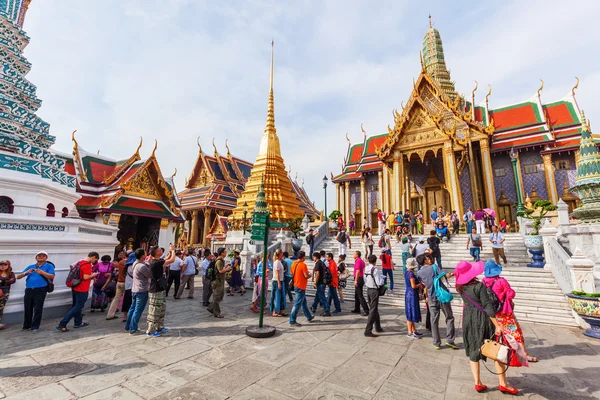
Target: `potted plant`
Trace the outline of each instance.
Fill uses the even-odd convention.
[[[337,224],[338,217],[342,215],[342,213],[338,210],[334,210],[329,214],[328,219],[331,221],[330,224],[329,223],[331,229],[337,229],[338,227],[338,222]]]
[[[303,218],[297,217],[289,222],[288,227],[294,238],[291,241],[291,245],[294,252],[294,259],[296,259],[298,253],[301,249],[304,242],[301,236],[304,236],[304,230],[302,224]]]
[[[594,338],[600,339],[600,293],[587,293],[583,291],[574,291],[567,295],[571,307],[583,320],[590,325],[590,328],[585,330],[584,335]]]
[[[530,253],[532,254],[533,262],[527,265],[528,267],[541,268],[545,265],[543,255],[544,251],[543,240],[539,233],[540,228],[543,221],[548,212],[554,211],[558,208],[547,200],[539,200],[534,203],[532,208],[519,211],[516,215],[532,221],[531,226],[533,230],[524,236],[524,243]]]

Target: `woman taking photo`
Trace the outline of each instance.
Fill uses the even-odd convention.
[[[481,353],[481,348],[484,343],[485,339],[491,339],[502,334],[502,330],[496,319],[492,304],[488,296],[486,286],[476,278],[484,271],[484,264],[480,262],[470,263],[466,261],[460,261],[453,272],[456,278],[456,290],[461,296],[464,304],[463,313],[463,340],[466,353],[470,360],[471,369],[475,383],[475,391],[480,392],[487,391],[487,386],[482,383],[480,376],[480,367],[479,360],[487,361]],[[498,388],[502,393],[514,395],[519,393],[518,389],[508,386],[505,373],[507,367],[495,361],[495,365],[499,380]]]
[[[361,240],[363,244],[364,250],[365,258],[368,258],[368,256],[373,254],[373,249],[374,243],[370,227],[366,227],[363,231],[361,235]]]

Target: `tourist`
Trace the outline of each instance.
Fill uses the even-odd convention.
[[[4,310],[9,297],[11,285],[16,282],[16,277],[8,260],[2,260],[0,263],[0,331],[6,328],[5,324],[1,324]]]
[[[344,254],[345,256],[348,247],[352,247],[350,238],[350,234],[349,236],[346,231],[342,226],[336,236],[336,240],[338,241],[339,253],[340,254]]]
[[[196,272],[197,267],[198,269],[198,263],[197,259],[194,255],[194,249],[190,248],[187,253],[187,257],[184,259],[181,272],[181,282],[179,290],[176,295],[174,299],[180,299],[187,284],[189,284],[189,288],[188,299],[193,299],[194,291],[194,283]]]
[[[468,235],[472,232],[474,213],[473,215],[473,209],[469,206],[468,210],[463,217],[463,219],[466,223],[466,229]]]
[[[302,325],[296,322],[298,312],[301,308],[308,322],[313,322],[314,318],[309,311],[306,298],[306,289],[308,282],[308,280],[311,276],[305,263],[305,251],[298,251],[298,258],[292,265],[291,271],[292,273],[294,285],[295,299],[290,316],[290,326],[300,327]]]
[[[309,246],[309,251],[311,259],[312,255],[314,250],[315,239],[318,235],[319,234],[318,230],[315,234],[314,228],[310,228],[308,233],[306,237],[306,241]]]
[[[127,259],[126,255],[124,251],[120,251],[117,257],[116,269],[117,273],[117,277],[114,297],[113,298],[108,309],[106,320],[110,320],[118,318],[115,314],[120,303],[121,299],[125,292],[125,285],[127,270],[126,263]]]
[[[392,211],[387,217],[387,222],[386,220],[387,226],[387,230],[390,232],[395,232],[397,226],[396,213]],[[398,213],[399,216],[402,213]]]
[[[477,276],[483,272],[484,266],[482,262],[472,263],[462,261],[455,267],[456,289],[463,299],[463,338],[466,354],[469,358],[472,373],[475,383],[475,391],[480,392],[487,390],[487,386],[482,383],[480,376],[480,360],[486,360],[481,353],[481,348],[485,340],[502,334],[502,329],[497,320],[485,286],[477,280]],[[506,379],[506,367],[502,364],[495,362],[496,369],[499,380],[499,390],[503,393],[515,395],[519,392],[516,388],[508,386]]]
[[[490,235],[489,240],[492,245],[492,249],[494,258],[497,264],[501,263],[499,260],[501,257],[506,267],[507,264],[507,259],[505,255],[504,244],[505,238],[503,233],[499,232],[498,226],[494,225],[492,228],[492,232]]]
[[[21,273],[16,276],[17,280],[27,276],[24,297],[24,317],[23,330],[30,330],[34,333],[38,332],[42,317],[44,304],[49,284],[54,280],[54,266],[47,261],[48,257],[48,253],[44,251],[40,251],[35,255],[36,263],[30,265]]]
[[[241,271],[241,259],[239,250],[234,250],[234,256],[233,261],[231,266],[231,270],[230,291],[229,296],[233,296],[236,288],[237,288],[241,295],[245,294],[245,289]]]
[[[492,227],[497,224],[495,224],[495,217],[494,215],[490,213],[486,213],[485,215],[485,219],[486,225],[490,232],[492,232]]]
[[[158,337],[164,332],[169,330],[164,324],[166,309],[166,304],[165,300],[168,283],[164,275],[164,266],[173,263],[177,258],[174,247],[171,243],[169,247],[169,254],[163,258],[163,249],[157,246],[152,247],[150,252],[151,260],[149,264],[149,268],[151,273],[151,278],[149,290],[146,336]]]
[[[174,282],[174,297],[175,297],[180,288],[181,278],[181,269],[183,265],[182,254],[183,254],[181,250],[175,250],[175,259],[171,263],[167,264],[165,263],[168,269],[168,276],[167,287],[165,293],[165,297],[168,297],[171,288]]]
[[[123,312],[123,318],[122,322],[126,322],[128,315],[132,302],[133,273],[133,264],[137,261],[135,254],[132,250],[128,250],[128,255],[127,259],[125,263],[126,267],[125,290],[123,297],[123,300],[121,308],[121,312]]]
[[[446,325],[446,346],[455,349],[459,348],[455,344],[455,333],[454,318],[450,301],[447,303],[441,303],[437,298],[434,287],[434,279],[442,272],[441,267],[435,266],[433,255],[425,253],[417,258],[417,263],[423,266],[418,270],[417,275],[426,287],[431,328],[433,343],[433,347],[438,351],[441,347],[441,340],[439,330],[440,311],[444,313]],[[443,289],[447,290],[440,279],[439,284]],[[448,273],[445,277],[451,277],[453,273]]]
[[[354,269],[355,304],[354,309],[350,311],[353,313],[361,313],[361,305],[364,311],[361,315],[363,316],[367,316],[369,312],[369,307],[364,297],[363,289],[364,283],[364,279],[365,263],[361,256],[361,251],[355,251],[354,256],[355,261],[353,271]]]
[[[252,300],[253,304],[251,310],[257,313],[259,312],[259,308],[262,295],[263,275],[263,255],[259,253],[257,266],[254,275],[254,279],[255,283],[254,287]],[[270,268],[266,267],[266,280],[268,283],[269,273],[269,269]],[[265,290],[265,301],[266,303],[267,292]],[[319,256],[321,255],[315,252],[315,256]],[[267,259],[270,257],[267,255]]]
[[[345,227],[343,216],[340,214],[337,219],[337,221],[338,229],[341,229]]]
[[[223,314],[221,313],[220,304],[223,301],[225,288],[225,275],[232,270],[231,265],[225,266],[226,248],[219,248],[217,251],[217,256],[215,268],[216,268],[216,279],[212,282],[213,298],[213,302],[209,304],[207,310],[216,318],[224,318]]]
[[[384,283],[387,284],[388,276],[390,281],[389,290],[392,294],[394,286],[393,269],[393,263],[392,258],[386,251],[382,249],[380,259],[382,262],[382,270],[384,279]]]
[[[409,242],[409,241],[407,237],[402,237],[400,245],[401,257],[403,268],[403,272],[407,271],[406,270],[406,261],[411,255],[412,250],[412,246]]]
[[[421,210],[418,210],[417,215],[416,213],[416,218],[417,234],[423,234],[424,224],[424,219],[423,214]]]
[[[477,231],[477,227],[472,227],[472,233],[468,234],[467,245],[467,249],[469,249],[471,255],[476,262],[480,260],[480,254],[483,249],[482,243],[481,236]]]
[[[489,259],[484,265],[484,278],[482,282],[485,286],[493,291],[502,305],[502,309],[494,314],[498,325],[502,328],[502,333],[511,347],[515,352],[518,362],[510,366],[528,366],[528,362],[538,362],[537,358],[529,355],[525,349],[523,332],[514,314],[513,305],[513,300],[516,294],[506,279],[500,276],[502,270],[502,266]]]
[[[212,294],[212,287],[210,279],[206,275],[208,268],[210,264],[216,257],[214,257],[209,249],[205,249],[203,253],[203,260],[201,264],[202,284],[203,291],[202,298],[203,301],[202,304],[204,307],[208,307],[210,302],[210,298]]]
[[[419,302],[419,289],[425,287],[416,275],[418,267],[418,264],[415,258],[409,258],[406,263],[405,282],[406,286],[405,299],[405,314],[407,321],[407,336],[412,339],[420,339],[423,335],[416,330],[415,324],[421,322],[421,312]]]
[[[441,240],[445,242],[446,242],[450,239],[450,235],[446,226],[439,222],[435,230],[436,234],[437,237]]]
[[[104,291],[105,285],[110,278],[115,265],[111,261],[111,255],[103,255],[100,262],[96,262],[92,267],[92,272],[96,273],[92,290],[92,299],[90,307],[90,311],[100,310],[102,313],[108,306],[108,299]]]
[[[355,235],[355,219],[351,214],[349,222],[348,227],[350,234],[351,235]]]
[[[138,325],[139,325],[139,321],[148,301],[148,292],[150,284],[150,279],[152,275],[148,265],[145,261],[146,255],[144,248],[139,248],[134,252],[136,260],[132,267],[132,303],[128,313],[125,328],[132,335],[139,332]]]
[[[278,317],[287,316],[288,314],[283,311],[286,307],[286,299],[284,283],[285,281],[285,268],[283,264],[283,253],[281,249],[277,249],[274,254],[273,271],[273,275],[271,291],[270,310],[273,317]]]
[[[365,258],[369,255],[373,254],[374,241],[371,233],[371,229],[372,228],[368,227],[364,229],[363,230],[361,236],[361,241],[362,241],[365,254]]]
[[[82,321],[82,311],[88,298],[90,286],[92,279],[96,279],[98,275],[102,273],[97,270],[93,272],[93,266],[98,262],[99,254],[96,252],[90,252],[86,259],[81,260],[77,263],[79,267],[79,277],[75,279],[81,279],[80,284],[71,287],[76,293],[76,304],[69,310],[65,316],[55,328],[63,333],[68,331],[67,326],[71,319],[74,319],[74,328],[80,328],[88,326],[89,324]]]
[[[328,293],[327,297],[329,308],[331,309],[332,300],[335,308],[332,314],[337,314],[341,312],[341,308],[340,301],[338,296],[339,278],[338,273],[339,275],[338,266],[336,262],[335,262],[333,253],[327,253],[327,257],[328,267],[330,271],[332,279],[328,286]]]
[[[420,238],[419,236],[418,243],[413,247],[412,252],[413,257],[417,258],[421,255],[426,253],[429,249],[430,250],[429,246],[426,242],[425,238],[421,236]]]
[[[507,232],[507,228],[508,226],[507,222],[505,218],[502,218],[502,219],[499,224],[500,226],[500,230],[502,233],[506,233]]]
[[[107,280],[102,289],[106,297],[107,301],[106,308],[108,308],[116,294],[116,288],[118,280],[119,271],[117,266],[120,259],[118,254],[117,257],[113,263],[113,268],[109,279]]]
[[[322,316],[331,316],[329,304],[325,297],[325,286],[326,286],[323,282],[323,276],[325,268],[328,268],[321,258],[321,254],[315,252],[314,257],[315,265],[313,271],[313,286],[316,291],[314,300],[311,308],[314,315],[320,302],[323,307],[325,312],[320,315]]]
[[[391,256],[392,254],[391,250],[392,246],[391,241],[392,237],[389,229],[385,229],[384,233],[380,238],[379,243],[378,243],[381,250],[385,250],[385,252]]]
[[[371,228],[367,216],[364,216],[363,218],[362,225],[363,229],[367,228],[367,227]]]
[[[401,232],[400,233],[400,240],[403,238],[407,238],[410,243],[412,240],[412,234],[408,228],[409,227],[403,227]]]
[[[285,270],[284,276],[285,282],[285,290],[290,302],[293,302],[294,300],[292,295],[292,291],[288,290],[289,286],[290,283],[292,279],[291,268],[293,262],[289,256],[289,252],[285,251],[283,253],[283,262]]]
[[[437,211],[435,207],[433,207],[430,216],[431,223],[434,228],[439,216]]]
[[[486,233],[485,228],[485,222],[484,220],[485,216],[485,212],[480,208],[479,208],[474,212],[473,217],[477,231],[482,235]]]
[[[430,236],[427,240],[427,243],[431,251],[430,253],[439,268],[442,269],[441,255],[440,244],[440,240],[437,236],[437,232],[434,230],[430,231]]]
[[[385,227],[385,221],[386,221],[385,217],[385,213],[380,209],[379,209],[377,214],[378,222],[378,234],[381,236],[383,234]],[[366,220],[364,224],[363,222],[363,228],[367,228]],[[367,218],[365,215],[364,217],[365,221]]]
[[[459,217],[456,211],[454,210],[453,210],[450,216],[450,219],[452,227],[452,234],[455,235],[459,233],[460,224]]]
[[[368,337],[378,337],[372,333],[373,327],[375,327],[376,332],[383,332],[383,329],[381,325],[380,316],[378,311],[379,299],[379,287],[384,286],[384,281],[379,271],[376,267],[377,257],[373,255],[368,258],[369,265],[365,267],[364,273],[365,279],[365,284],[367,288],[367,295],[369,307],[368,318],[367,324],[365,330],[364,335]]]
[[[343,289],[345,289],[347,285],[347,279],[350,275],[349,270],[345,263],[346,255],[339,255],[338,260],[338,291],[340,302],[344,303]]]
[[[414,214],[414,213],[410,215],[409,228],[409,232],[412,234],[416,234],[420,233],[417,230],[417,214]]]

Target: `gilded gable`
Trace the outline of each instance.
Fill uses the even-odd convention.
[[[128,194],[140,197],[148,198],[152,199],[163,200],[148,170],[145,168],[137,174],[136,174],[135,178],[122,187],[126,190]]]

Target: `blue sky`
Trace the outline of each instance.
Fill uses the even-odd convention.
[[[428,24],[429,12],[442,37],[447,65],[460,93],[470,94],[476,79],[480,83],[475,102],[483,101],[489,83],[494,87],[489,106],[494,108],[529,99],[545,80],[542,100],[549,103],[569,94],[577,75],[581,81],[577,94],[578,103],[592,121],[600,117],[600,104],[597,100],[600,78],[597,22],[600,18],[600,9],[595,1],[462,2],[428,1],[257,1],[139,0],[35,0],[31,5],[23,28],[32,39],[24,54],[34,64],[28,78],[36,85],[43,104],[38,114],[51,124],[51,133],[57,137],[55,150],[71,152],[70,132],[77,128],[79,144],[87,150],[122,159],[134,153],[140,136],[144,137],[143,157],[150,154],[155,138],[159,143],[157,154],[164,175],[171,175],[177,167],[176,187],[181,191],[197,156],[196,139],[199,135],[204,151],[212,153],[212,137],[223,154],[226,137],[233,154],[254,162],[265,123],[269,79],[270,41],[275,40],[275,117],[284,157],[319,208],[323,206],[322,175],[339,172],[347,149],[346,132],[354,142],[362,139],[361,122],[369,134],[384,132],[392,121],[392,111],[409,98],[413,79],[420,73],[419,52]],[[328,210],[334,208],[334,190],[329,191]]]

